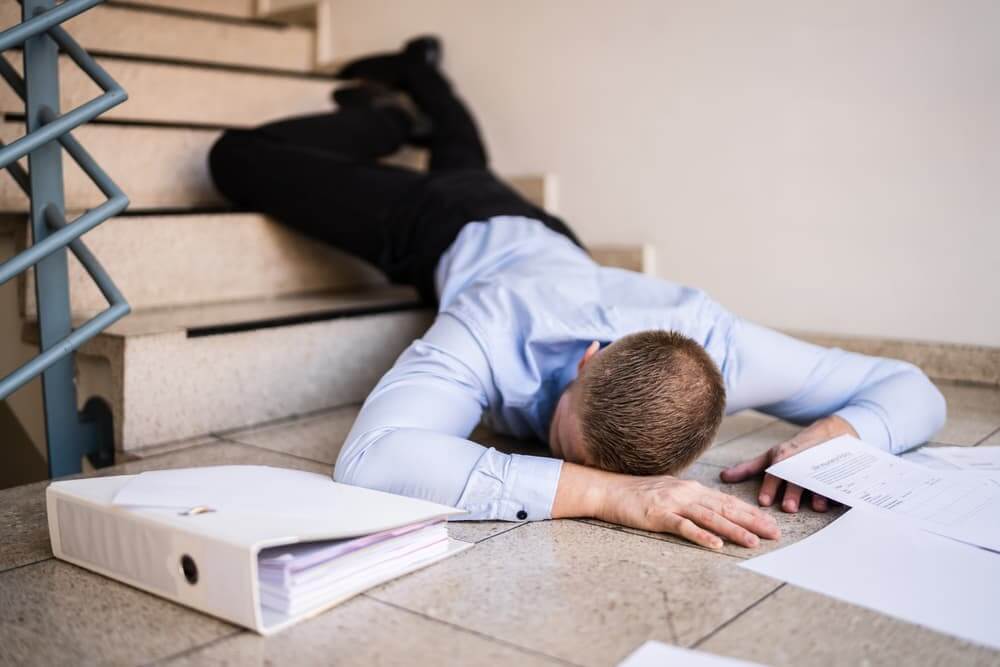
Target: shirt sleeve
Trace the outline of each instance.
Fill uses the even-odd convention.
[[[727,368],[728,412],[750,408],[797,423],[805,424],[827,415],[836,414],[851,424],[862,440],[892,453],[900,453],[927,441],[945,422],[946,408],[943,396],[920,369],[906,362],[852,353],[840,349],[817,346],[736,318],[733,323],[730,341],[730,361]]]
[[[467,439],[491,399],[492,382],[489,364],[479,344],[465,326],[451,316],[442,313],[425,335],[409,346],[368,397],[338,457],[333,476],[336,481],[424,499],[468,510],[462,519],[538,520],[550,518],[562,462],[556,459],[502,453],[492,448],[488,449]]]

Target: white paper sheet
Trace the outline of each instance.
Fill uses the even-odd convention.
[[[959,470],[959,467],[942,459],[925,453],[928,447],[923,447],[918,449],[912,450],[900,455],[901,459],[935,470]]]
[[[924,447],[920,451],[929,456],[963,470],[994,471],[1000,471],[1000,446],[980,446],[976,447]]]
[[[996,649],[1000,647],[1000,555],[926,532],[906,523],[895,521],[885,514],[853,509],[820,531],[792,545],[742,563],[741,567],[823,594]]]
[[[894,456],[849,436],[843,436],[804,451],[768,468],[768,473],[849,506],[876,510],[914,523],[925,530],[1000,552],[1000,481],[984,475],[972,475],[964,471],[931,470]]]
[[[651,640],[646,642],[633,652],[623,661],[619,663],[619,667],[663,667],[667,666],[688,667],[760,667],[759,664],[699,651],[692,650],[665,644],[661,642]]]

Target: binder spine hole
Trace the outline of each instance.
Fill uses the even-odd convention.
[[[182,573],[189,584],[194,585],[198,582],[198,569],[194,559],[185,553],[180,560],[180,565]]]

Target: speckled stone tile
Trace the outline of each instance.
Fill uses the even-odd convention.
[[[201,665],[409,665],[548,665],[561,663],[532,652],[478,635],[366,597],[357,597],[329,611],[266,639],[246,631],[165,662],[173,667]]]
[[[1000,653],[856,606],[792,586],[784,586],[775,593],[712,636],[698,647],[713,653],[736,657],[778,667],[785,665],[883,665],[890,667],[902,665],[971,666],[1000,665]]]
[[[501,521],[450,521],[448,525],[449,534],[452,538],[471,543],[481,542],[522,526],[522,523]]]
[[[0,561],[0,571],[52,557],[48,533],[45,502],[45,489],[50,482],[44,481],[16,487],[0,490]]]
[[[749,410],[745,410],[738,413],[724,417],[712,446],[719,446],[739,437],[758,430],[776,420],[772,417]]]
[[[726,542],[719,552],[739,558],[751,558],[794,543],[825,527],[845,511],[842,507],[832,508],[824,513],[818,513],[807,507],[801,509],[796,513],[787,513],[776,507],[760,508],[775,519],[781,530],[781,538],[777,540],[761,540],[759,547],[752,549]],[[719,479],[720,467],[697,463],[682,475],[682,477],[695,480],[708,487],[718,489],[758,507],[756,499],[759,484],[759,480],[751,480],[738,484],[726,484]],[[631,533],[687,546],[708,552],[714,551],[694,544],[674,535],[662,533],[656,533],[608,524],[600,521],[585,520],[589,523],[600,525]]]
[[[303,470],[326,475],[330,474],[330,466],[321,463],[279,453],[244,444],[221,441],[215,444],[208,444],[184,449],[153,457],[128,462],[98,471],[100,475],[115,474],[133,474],[147,470],[166,469],[220,465],[265,465]]]
[[[1000,388],[946,383],[941,382],[937,385],[946,398],[948,410],[947,422],[943,428],[931,438],[931,442],[961,446],[975,445],[989,436],[1000,427]]]
[[[234,626],[61,561],[52,559],[0,573],[0,646],[0,664],[133,664],[159,659],[236,632]]]
[[[370,596],[481,633],[578,664],[589,665],[614,665],[647,638],[691,645],[774,589],[778,583],[737,567],[738,560],[575,521],[534,522],[484,542],[458,556],[369,592]]]
[[[351,405],[275,424],[219,434],[224,439],[248,444],[333,465],[360,409],[360,405]]]
[[[699,458],[697,462],[726,467],[740,463],[759,455],[771,447],[792,437],[800,431],[801,427],[785,422],[776,420],[771,424],[730,441],[712,447]]]

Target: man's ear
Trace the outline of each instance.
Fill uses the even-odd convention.
[[[587,362],[597,354],[600,348],[600,344],[599,341],[593,341],[588,347],[578,365],[578,374],[582,371]]]

